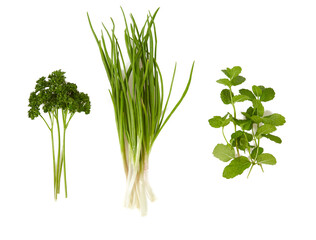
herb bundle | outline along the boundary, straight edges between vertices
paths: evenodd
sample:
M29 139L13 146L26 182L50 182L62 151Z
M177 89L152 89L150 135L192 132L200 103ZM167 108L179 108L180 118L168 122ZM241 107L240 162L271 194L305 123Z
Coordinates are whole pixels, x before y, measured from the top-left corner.
M168 96L164 105L164 90L162 74L157 61L157 40L156 29L154 21L159 8L158 8L153 15L149 13L143 27L139 29L132 14L130 15L132 23L128 25L123 9L122 11L126 27L124 32L125 44L130 64L126 64L117 38L115 34L115 24L111 18L113 26L111 33L103 24L103 26L110 43L109 47L105 42L105 38L101 30L101 39L99 40L92 26L89 16L88 17L90 26L100 51L101 56L111 87L110 94L113 104L118 135L127 184L124 205L131 208L136 207L140 209L142 215L146 215L147 209L147 196L152 202L155 197L149 184L147 176L148 160L153 144L160 132L184 98L190 86L194 65L193 63L188 81L185 89L180 99L167 116L165 116L173 84L176 71L176 64L175 66Z
M261 145L261 139L265 138L280 144L282 141L280 137L270 134L277 130L276 126L280 126L285 123L285 119L281 114L275 113L266 116L263 102L271 101L275 95L274 89L254 85L251 90L245 89L240 89L238 95L234 95L232 88L243 83L246 79L240 75L242 70L240 66L236 66L231 69L229 68L221 71L228 77L216 81L227 87L222 90L220 96L223 103L227 105L231 105L233 109L233 114L229 113L223 116L215 116L209 120L209 124L215 128L221 128L226 144L217 144L212 152L214 156L224 162L230 162L225 168L223 172L223 177L229 179L241 174L249 167L248 178L254 165L259 165L263 171L263 164L276 165L276 159L271 153L265 153ZM245 101L249 101L253 104L246 111L241 113L245 119L237 119L236 112L236 103ZM229 142L224 133L224 128L232 122L234 129Z
M85 114L89 114L91 105L88 95L77 90L77 85L65 81L66 78L61 70L53 71L48 77L47 81L45 77L42 77L36 82L35 91L30 94L29 101L29 108L28 115L32 120L39 116L40 116L45 123L51 134L53 162L54 176L54 194L55 200L57 200L57 196L60 192L60 183L63 170L65 190L65 197L67 198L66 164L65 151L65 138L67 129L70 121L76 112L85 112ZM56 125L57 129L57 153L55 150L54 131ZM40 112L41 105L44 113L48 114L49 118L48 122Z

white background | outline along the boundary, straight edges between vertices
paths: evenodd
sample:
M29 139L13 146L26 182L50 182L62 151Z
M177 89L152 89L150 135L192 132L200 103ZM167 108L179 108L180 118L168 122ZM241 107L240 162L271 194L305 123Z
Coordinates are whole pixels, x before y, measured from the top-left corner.
M316 221L315 194L315 105L315 70L316 40L315 29L316 17L312 1L198 1L93 1L0 1L0 24L1 28L0 49L0 100L1 106L0 147L0 240L19 239L205 239L316 239L315 226ZM159 136L152 150L149 173L150 182L157 197L157 201L149 204L148 216L142 218L137 210L130 210L123 207L125 181L111 101L108 92L109 85L97 46L89 27L86 15L88 10L96 33L100 33L102 21L110 30L112 17L116 23L117 35L123 47L123 21L120 4L127 15L132 12L139 25L143 25L148 9L152 12L160 6L156 21L158 36L158 58L166 86L170 84L174 63L179 63L170 107L178 100L186 84L192 62L196 61L191 88L183 102ZM224 179L221 175L226 164L212 157L212 150L217 143L224 142L220 130L211 128L207 120L214 115L223 115L232 109L228 106L223 105L219 97L222 86L214 82L224 76L219 70L236 65L243 67L242 75L248 78L243 87L250 87L254 84L275 88L276 98L265 105L267 109L283 114L288 122L275 133L283 139L282 145L262 141L265 150L275 155L278 162L276 166L265 166L264 174L257 166L247 180L246 173L231 180ZM39 77L47 75L58 68L66 71L67 81L77 83L79 90L89 93L92 104L91 115L77 114L71 122L67 135L67 173L69 198L65 199L62 193L56 203L53 198L53 171L49 130L39 118L33 121L27 117L29 95ZM245 106L240 104L236 111L245 110Z

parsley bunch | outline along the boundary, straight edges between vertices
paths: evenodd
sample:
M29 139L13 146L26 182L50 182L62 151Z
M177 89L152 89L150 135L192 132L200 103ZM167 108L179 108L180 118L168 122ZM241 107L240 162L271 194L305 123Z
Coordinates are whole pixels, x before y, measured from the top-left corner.
M267 115L264 108L263 102L271 101L275 95L274 89L253 85L251 90L245 89L240 89L239 94L234 95L232 88L243 83L246 79L240 75L242 70L240 66L236 66L231 69L229 68L221 71L228 77L216 81L227 87L222 90L220 95L222 102L226 105L231 105L233 109L233 113L228 113L223 116L215 116L209 120L209 124L215 128L221 128L226 144L217 144L212 152L214 156L224 162L230 162L225 168L223 172L223 177L229 179L241 174L248 168L250 168L248 175L249 176L254 165L259 165L263 171L263 164L276 165L276 159L271 153L265 153L261 145L261 139L265 138L280 144L282 141L280 137L270 134L277 130L277 126L281 126L285 123L285 119L281 114L275 113ZM248 101L252 104L246 111L240 113L245 117L242 119L237 119L236 112L236 103ZM224 133L224 128L231 123L235 126L229 142Z
M58 70L51 73L48 78L42 77L36 82L35 91L30 94L29 101L29 108L28 115L32 120L39 116L40 116L45 123L51 134L54 173L54 196L57 200L57 195L60 191L60 183L62 172L63 170L65 189L65 196L67 197L66 165L65 154L65 140L66 130L68 127L70 121L76 112L84 112L85 114L89 114L91 105L88 95L77 90L77 85L72 83L66 82L65 72ZM57 126L58 140L58 146L57 153L55 152L54 137L54 130L55 122ZM49 115L49 122L41 115L40 107L42 107L42 111ZM60 123L60 116L61 117L62 127ZM63 138L61 146L61 137ZM61 132L64 134L61 136Z

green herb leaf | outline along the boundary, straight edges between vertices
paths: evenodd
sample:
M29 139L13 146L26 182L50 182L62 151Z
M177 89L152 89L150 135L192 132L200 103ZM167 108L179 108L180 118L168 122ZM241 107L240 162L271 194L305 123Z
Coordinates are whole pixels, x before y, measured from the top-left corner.
M262 90L262 94L260 98L261 101L266 102L272 100L274 98L275 94L274 90L271 88L264 88L266 89Z
M253 140L253 138L252 134L250 134L246 132L243 134L246 135L248 143L249 142Z
M253 93L251 91L247 89L241 89L240 88L239 93L246 96L251 100L255 99L255 97Z
M263 117L262 121L264 122L262 123L270 124L275 126L279 126L283 125L286 121L285 122L285 117L280 114L274 113L276 114L272 114L268 116Z
M218 116L214 116L214 117L208 120L210 125L215 128L219 128L222 127L223 123L223 121L222 117Z
M261 85L257 86L263 91L265 88L265 87Z
M237 95L233 97L233 102L242 102L250 99L248 98L250 97L243 95Z
M241 156L232 160L228 166L226 166L223 172L223 177L229 179L233 178L243 173L245 169L249 168L251 164L247 157Z
M270 134L262 134L262 136L268 139L277 143L281 144L282 142L281 138L280 138L277 136Z
M243 131L244 130L251 130L252 126L252 121L248 119L244 120L240 120L236 121L239 123L237 125L241 127Z
M252 151L251 154L251 158L253 159L257 158L255 157L258 156L262 154L263 152L263 148L261 147L259 147L259 150L256 146ZM258 155L257 153L258 150Z
M227 117L229 114L230 113L227 114L223 117L222 118L223 120L222 127L224 127L229 124L231 120L231 116L230 115L227 119Z
M246 112L248 114L251 116L254 114L254 108L253 107L249 107Z
M237 76L235 77L231 80L231 84L234 86L240 85L242 83L246 80L244 77L241 76Z
M263 153L257 157L257 162L263 164L275 165L276 163L276 158L271 154L267 153Z
M276 127L272 125L268 124L265 124L261 126L257 129L256 136L259 138L261 138L261 135L266 134L268 134L274 132L276 129Z
M256 123L258 123L262 122L262 118L256 115L254 115L249 118Z
M252 88L253 93L258 97L260 97L262 94L262 90L259 86L253 85Z
M244 115L247 119L251 119L251 115L250 115L246 112L241 112L243 116Z
M232 134L231 133L231 138L234 139L238 138L242 136L243 136L243 131L237 130L239 131L237 131Z
M245 137L241 137L238 142L239 142L238 147L240 149L244 151L246 150L247 147L248 149L249 143Z
M231 70L232 76L231 74L231 79L235 78L237 76L241 73L242 69L240 66L234 66Z
M220 79L216 81L216 82L224 85L230 87L232 86L232 84L229 79L223 78L224 79Z
M253 102L253 106L255 110L256 109L258 117L259 116L263 116L264 112L264 108L260 100L256 99L255 99L251 102Z
M230 104L232 101L231 97L230 92L228 89L224 89L222 90L220 95L222 100L224 104Z
M251 142L253 138L254 137L250 134L239 130L237 131L231 135L231 139L230 141L232 146L237 147L239 149L244 151L249 146L249 142Z
M213 151L213 155L217 158L224 162L226 162L234 158L235 156L235 152L233 148L229 145L219 144L217 144Z
M237 66L233 67L232 69L228 68L224 70L221 71L229 78L232 79L234 78L240 74L242 70L241 67Z

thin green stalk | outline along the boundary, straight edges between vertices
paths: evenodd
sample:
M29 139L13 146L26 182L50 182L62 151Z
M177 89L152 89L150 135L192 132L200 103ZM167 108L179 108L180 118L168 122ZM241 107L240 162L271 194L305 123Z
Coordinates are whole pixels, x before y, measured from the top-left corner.
M73 113L71 116L68 122L67 121L67 117L68 109L64 110L62 110L63 124L63 139L62 156L60 169L60 173L59 173L61 176L62 168L63 166L64 168L64 176L65 192L65 196L67 199L67 189L66 172L65 154L65 140L66 130L70 120L73 115Z
M74 113L71 113L71 114L65 126L67 128L69 124L70 121L74 115Z
M256 141L256 137L254 135L255 134L253 134L254 138L255 144L257 148L256 155L254 160L257 161L257 158L259 154L260 142L260 138L257 139L257 141ZM263 164L261 164L257 162L257 163L260 167L262 171L263 173L264 171L262 165ZM253 132L253 130L252 128L252 134Z
M222 133L225 140L228 146L229 145L230 145L226 138L225 134L224 133L224 127L222 127Z
M64 177L65 191L65 196L67 199L67 188L66 173L66 168L65 153L65 139L66 129L64 126L63 139L63 153L62 151L63 155L62 157L63 159L63 164L64 170L63 168L64 173Z
M38 115L42 118L49 130L51 130L51 129L48 124L47 122L41 114Z
M158 130L155 136L154 135L153 143L154 141L164 126L170 118L177 108L181 103L188 91L192 78L193 71L195 62L193 62L191 69L189 80L183 93L181 97L177 103L167 117L164 122Z
M255 159L257 159L259 152L260 143L260 139L258 139L258 143L257 148L256 155Z
M51 113L49 113L51 124L50 130L51 134L52 149L53 161L53 165L54 181L54 197L56 201L57 199L56 182L56 167L55 156L54 139L53 129L54 123L54 117L52 117Z
M249 155L249 159L250 157L251 162L253 162L253 159L251 157L251 150L249 144L247 144L247 148ZM247 139L246 133L244 131L243 134L244 132L244 137Z
M234 119L236 119L236 110L233 100L233 94L230 86L229 88L231 100L231 102L234 112ZM238 143L236 139L236 147L238 158L240 155L238 147ZM237 131L236 124L233 120L234 128L235 132Z
M252 128L251 131L252 129L252 134L255 144L256 148L258 146L255 135L253 130L253 126Z
M247 177L248 179L251 172L254 165L255 164L252 164L248 174Z
M58 109L56 109L55 112L54 116L55 116L56 121L57 125L58 137L58 150L57 167L56 171L57 175L57 193L60 193L60 176L59 172L61 161L61 143L60 128L58 116Z

